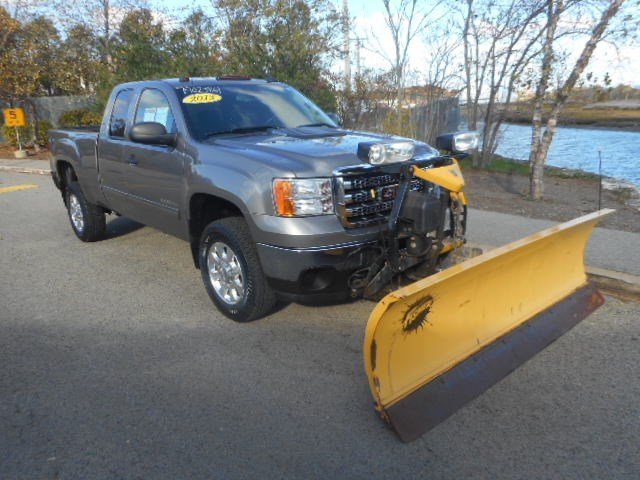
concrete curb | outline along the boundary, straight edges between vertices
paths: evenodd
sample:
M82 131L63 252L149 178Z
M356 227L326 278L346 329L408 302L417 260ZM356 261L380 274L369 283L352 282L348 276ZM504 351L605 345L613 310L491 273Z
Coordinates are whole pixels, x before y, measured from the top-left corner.
M624 300L630 300L640 302L640 277L625 273L594 267L587 266L587 273L590 281L595 285L603 292Z
M48 169L41 169L24 167L8 166L4 166L0 165L0 172L5 171L3 172L22 173L30 174L45 175L50 175L51 171Z
M640 277L631 274L586 265L586 269L589 280L604 293L624 300L628 300L640 302ZM484 253L497 247L486 245L468 243L467 247L478 249Z

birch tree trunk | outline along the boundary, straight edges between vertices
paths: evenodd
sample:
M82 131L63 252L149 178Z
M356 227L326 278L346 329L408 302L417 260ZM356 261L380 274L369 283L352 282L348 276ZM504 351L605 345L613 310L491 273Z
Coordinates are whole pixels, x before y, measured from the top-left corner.
M466 85L466 104L468 128L471 130L475 130L477 125L475 111L471 109L473 104L472 99L472 56L470 50L470 39L469 41L471 19L473 12L473 0L467 0L467 10L463 31L464 61L464 65Z
M541 79L537 89L532 122L532 145L530 155L530 197L535 200L540 200L544 192L543 178L545 165L549 149L556 131L558 117L574 87L587 66L596 47L603 36L611 20L618 12L625 0L610 0L608 5L592 32L572 70L562 86L556 92L554 96L554 104L546 124L544 132L542 132L542 107L550 76L553 59L553 44L558 20L563 10L562 1L549 0L549 22L547 26L548 30L545 39Z

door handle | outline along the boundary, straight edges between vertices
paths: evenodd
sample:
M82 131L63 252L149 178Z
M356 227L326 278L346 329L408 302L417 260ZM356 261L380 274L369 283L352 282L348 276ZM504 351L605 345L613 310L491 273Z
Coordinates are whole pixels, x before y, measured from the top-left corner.
M130 154L128 157L128 164L132 166L134 166L138 164L138 161L135 155L134 154Z

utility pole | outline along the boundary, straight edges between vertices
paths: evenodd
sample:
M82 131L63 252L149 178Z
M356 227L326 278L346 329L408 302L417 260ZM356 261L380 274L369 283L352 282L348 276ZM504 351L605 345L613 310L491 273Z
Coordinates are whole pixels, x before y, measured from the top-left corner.
M355 38L356 44L356 73L357 77L361 77L361 59L360 54L361 44L361 40L360 36Z
M344 85L345 91L351 91L351 68L350 45L350 20L349 15L348 0L343 0L343 14L344 18L343 21L344 55L345 55L344 62Z

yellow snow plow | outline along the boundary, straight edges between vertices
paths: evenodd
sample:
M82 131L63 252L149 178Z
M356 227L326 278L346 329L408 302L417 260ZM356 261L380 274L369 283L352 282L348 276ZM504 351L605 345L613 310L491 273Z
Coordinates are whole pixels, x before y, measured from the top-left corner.
M390 293L377 304L368 321L364 343L364 363L376 408L403 441L412 441L442 421L539 352L603 304L603 298L587 281L583 257L587 241L595 225L613 210L602 210L542 231L449 268Z

